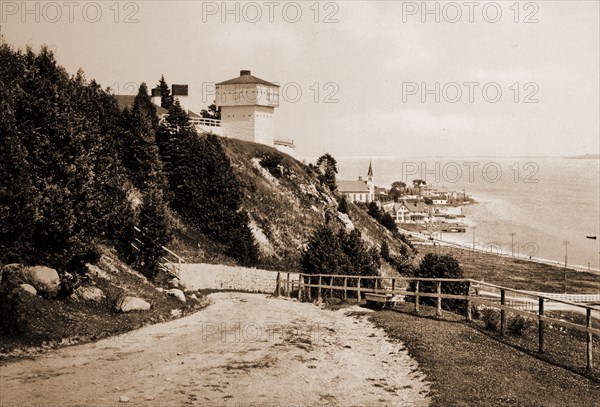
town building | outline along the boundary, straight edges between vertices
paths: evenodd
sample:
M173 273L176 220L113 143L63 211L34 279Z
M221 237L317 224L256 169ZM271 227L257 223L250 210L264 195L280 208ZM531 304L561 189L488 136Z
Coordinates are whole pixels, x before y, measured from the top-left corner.
M404 202L395 203L393 209L397 223L415 224L420 223L424 223L429 217L429 212L427 207L422 201L416 202L412 202L402 201Z
M366 182L360 175L357 181L337 181L338 192L347 197L350 201L355 203L358 202L369 203L375 200L375 189L376 191L374 174L371 161L368 169Z

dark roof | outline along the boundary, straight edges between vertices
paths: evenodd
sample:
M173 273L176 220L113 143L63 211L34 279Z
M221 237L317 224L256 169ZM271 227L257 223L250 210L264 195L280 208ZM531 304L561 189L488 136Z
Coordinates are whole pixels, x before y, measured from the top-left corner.
M246 84L263 84L263 85L279 87L280 86L275 84L251 75L251 71L244 70L240 72L240 76L217 84L218 85Z
M188 116L191 118L201 118L201 116L190 110L188 110Z
M120 110L124 110L125 108L130 109L132 108L135 100L136 95L113 95L116 99ZM155 106L157 111L157 115L161 116L162 115L168 114L168 111L160 106Z
M341 193L368 193L369 189L365 181L337 181L338 191Z

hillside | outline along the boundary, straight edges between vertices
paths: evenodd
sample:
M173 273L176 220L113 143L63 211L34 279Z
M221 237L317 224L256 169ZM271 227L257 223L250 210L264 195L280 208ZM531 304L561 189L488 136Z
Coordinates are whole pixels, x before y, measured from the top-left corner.
M404 244L373 219L362 209L349 202L349 216L337 211L340 196L321 184L315 171L288 155L264 145L227 138L219 138L233 169L233 175L239 180L243 196L241 208L248 213L253 236L259 246L261 257L257 266L270 269L292 271L300 270L300 255L309 238L317 228L325 223L326 213L333 219L334 227L345 227L347 231L355 227L361 231L363 239L368 246L380 245L383 239L387 240L392 254L398 254ZM225 263L234 264L233 260L220 253L219 246L195 233L180 222L177 229L175 242L171 245L189 262ZM279 165L270 167L270 163L280 161ZM382 267L388 268L385 262Z

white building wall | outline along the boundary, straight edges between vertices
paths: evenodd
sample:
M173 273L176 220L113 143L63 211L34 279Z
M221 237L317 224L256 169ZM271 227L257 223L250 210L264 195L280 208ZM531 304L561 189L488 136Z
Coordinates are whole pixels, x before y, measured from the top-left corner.
M264 144L270 146L274 145L275 130L273 109L272 107L254 106L254 119L255 142Z
M229 85L216 85L216 102L217 106L252 105L257 105L269 107L275 107L279 106L279 88L275 86L271 86L258 84L233 84Z
M224 136L235 138L247 141L255 142L254 121L254 106L223 106L221 112L221 125Z

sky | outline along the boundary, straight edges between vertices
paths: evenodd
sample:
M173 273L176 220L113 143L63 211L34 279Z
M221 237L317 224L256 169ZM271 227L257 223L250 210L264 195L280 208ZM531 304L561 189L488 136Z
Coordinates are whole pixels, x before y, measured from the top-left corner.
M600 152L600 1L475 2L347 1L267 1L245 2L179 1L81 1L29 2L1 0L0 5L0 31L6 42L17 48L48 46L71 75L82 69L88 77L120 94L134 94L142 81L153 87L163 73L168 83L189 84L191 110L198 111L212 103L214 84L238 76L241 69L281 86L280 106L275 110L277 137L295 140L298 156L313 157L328 152L336 156L402 157L527 156L565 156Z

